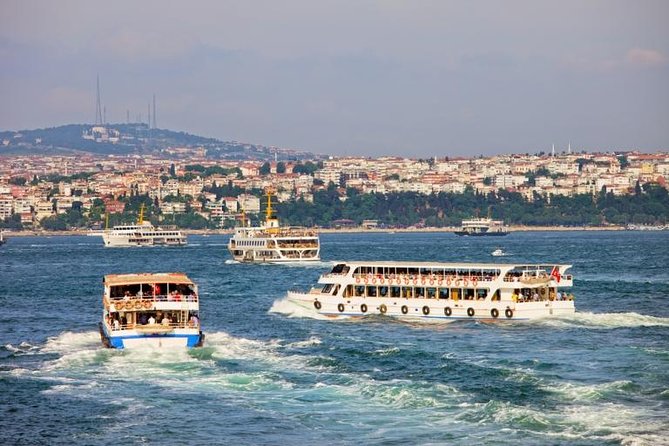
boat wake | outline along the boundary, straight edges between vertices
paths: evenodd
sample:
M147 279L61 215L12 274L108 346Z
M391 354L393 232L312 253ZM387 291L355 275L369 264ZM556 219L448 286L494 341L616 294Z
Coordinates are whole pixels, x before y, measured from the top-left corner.
M308 318L320 320L331 320L332 318L318 313L315 309L303 307L285 298L281 298L273 302L272 306L267 312L272 313L282 314L292 318Z
M544 325L567 326L577 326L606 329L613 328L648 327L658 326L663 327L669 327L669 318L644 315L632 312L624 313L599 313L577 312L570 316L557 318L543 318L535 321Z

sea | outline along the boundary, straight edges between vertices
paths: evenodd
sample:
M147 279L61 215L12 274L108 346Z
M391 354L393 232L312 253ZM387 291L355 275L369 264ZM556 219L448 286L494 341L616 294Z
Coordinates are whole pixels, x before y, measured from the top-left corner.
M669 231L559 231L553 232L515 232L506 237L458 237L449 233L322 233L322 262L306 265L253 265L234 263L225 249L229 235L190 235L187 247L104 248L100 238L83 236L11 237L0 249L0 439L6 445L611 445L668 445L669 437ZM574 316L526 321L427 323L402 321L384 316L331 320L291 305L285 299L288 289L308 289L339 260L382 260L572 264L576 312ZM102 277L108 273L185 271L199 286L205 346L190 350L113 350L103 348L97 328L102 314ZM507 253L506 257L490 256L499 247Z

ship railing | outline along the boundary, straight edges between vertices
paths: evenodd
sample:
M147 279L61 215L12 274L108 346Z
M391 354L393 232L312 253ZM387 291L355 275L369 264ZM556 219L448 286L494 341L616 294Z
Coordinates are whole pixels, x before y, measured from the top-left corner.
M126 330L134 330L138 328L152 326L156 326L173 329L195 329L200 327L200 323L194 324L189 321L183 322L174 322L166 324L159 322L152 325L148 324L132 323L123 324L119 324L117 329L114 324L107 321L106 320L105 324L110 331L116 332Z
M495 276L474 274L470 275L453 275L431 274L430 275L418 274L352 274L357 284L406 285L416 285L445 286L475 285L481 282L491 282L497 279ZM327 275L322 276L327 278Z
M106 304L113 304L123 302L139 302L141 303L148 302L152 303L157 302L199 302L199 298L197 294L184 295L178 294L174 295L170 294L161 295L149 296L142 295L138 296L122 296L109 298L105 298Z

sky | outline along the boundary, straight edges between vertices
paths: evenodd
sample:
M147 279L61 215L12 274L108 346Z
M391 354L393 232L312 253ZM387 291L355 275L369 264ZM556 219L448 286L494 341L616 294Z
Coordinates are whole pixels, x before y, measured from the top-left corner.
M96 76L100 76L101 98L108 122L126 122L128 110L132 121L147 120L147 107L155 93L157 127L221 139L305 150L320 154L418 157L469 156L550 151L553 143L560 152L570 143L573 150L669 150L669 1L566 0L450 1L285 0L249 1L203 0L185 1L0 0L0 130L34 129L73 123L95 123Z

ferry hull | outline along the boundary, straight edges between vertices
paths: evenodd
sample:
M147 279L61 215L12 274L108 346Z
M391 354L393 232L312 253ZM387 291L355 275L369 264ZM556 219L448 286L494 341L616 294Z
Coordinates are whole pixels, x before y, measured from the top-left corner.
M120 349L131 348L190 348L202 346L204 339L204 333L191 330L191 333L179 333L147 334L141 333L131 330L126 330L121 334L107 331L106 327L100 322L100 332L103 345L108 348Z
M355 316L381 315L390 316L402 319L417 319L447 321L466 320L524 320L569 315L575 312L573 301L548 301L517 303L476 301L472 300L450 300L410 298L330 298L326 296L308 293L288 292L288 300L302 307L311 309L322 315L334 318L345 318Z

